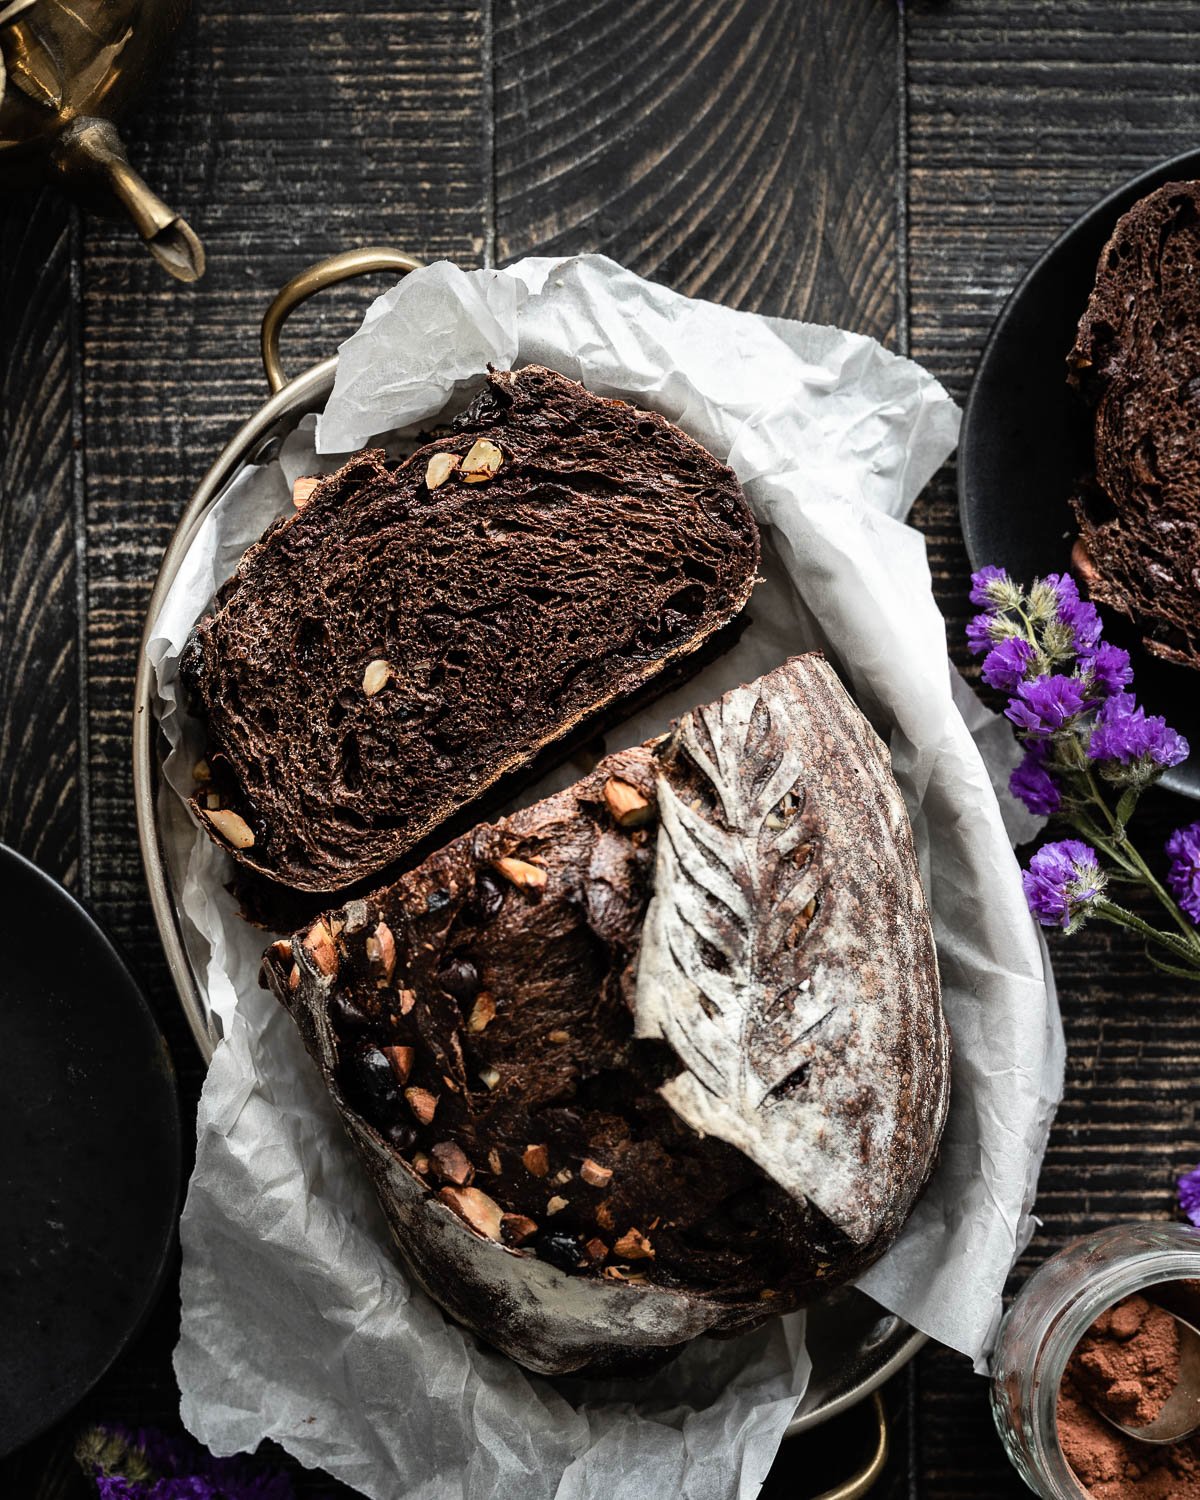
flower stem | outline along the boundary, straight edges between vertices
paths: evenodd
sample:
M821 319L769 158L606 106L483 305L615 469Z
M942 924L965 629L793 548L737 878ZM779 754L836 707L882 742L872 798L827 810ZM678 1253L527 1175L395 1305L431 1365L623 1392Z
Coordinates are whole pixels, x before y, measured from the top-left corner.
M1200 959L1200 930L1188 922L1171 896L1159 882L1127 835L1124 827L1109 808L1089 767L1084 772L1091 800L1103 813L1112 833L1111 847L1105 851L1126 869L1135 872L1156 897L1183 934L1188 951Z
M1091 906L1094 914L1104 920L1136 932L1145 939L1165 948L1170 952L1190 965L1189 974L1200 974L1200 950L1168 933L1152 927L1129 910L1119 906L1103 897L1098 897Z

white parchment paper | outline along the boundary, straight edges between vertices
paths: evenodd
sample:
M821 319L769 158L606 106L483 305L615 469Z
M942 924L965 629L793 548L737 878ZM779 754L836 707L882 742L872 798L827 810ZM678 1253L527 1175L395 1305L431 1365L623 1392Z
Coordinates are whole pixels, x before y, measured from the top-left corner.
M289 1019L255 980L264 937L239 922L225 890L226 858L179 815L199 746L196 725L176 708L176 659L193 622L243 550L287 504L293 477L337 466L339 454L463 406L485 367L537 362L664 413L737 470L764 534L763 580L750 602L751 623L735 647L696 678L607 736L612 750L662 730L671 716L812 647L824 649L889 744L911 816L934 915L945 1006L956 1046L950 1119L936 1175L899 1242L860 1284L887 1308L981 1363L993 1338L1005 1276L1030 1233L1033 1191L1062 1078L1063 1040L1043 945L1026 912L1009 837L1031 832L994 794L1015 757L1011 734L976 702L950 667L921 537L902 518L956 441L959 412L923 369L854 333L740 313L682 297L595 256L466 273L443 262L412 274L379 300L340 352L335 390L315 432L306 418L275 463L242 472L210 511L151 635L161 717L170 745L161 815L190 949L223 1034L201 1095L195 1168L183 1217L182 1332L175 1359L185 1423L218 1454L252 1448L265 1436L377 1499L462 1496L472 1500L639 1500L669 1493L695 1500L754 1496L808 1380L801 1314L732 1341L700 1340L654 1378L608 1386L532 1378L448 1321L390 1258L383 1218ZM567 765L527 794L526 801L577 774Z

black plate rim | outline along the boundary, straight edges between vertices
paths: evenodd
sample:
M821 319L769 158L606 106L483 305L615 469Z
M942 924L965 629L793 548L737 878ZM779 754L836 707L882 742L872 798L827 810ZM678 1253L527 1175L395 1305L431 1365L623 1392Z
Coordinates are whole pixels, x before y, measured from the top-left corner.
M983 566L979 550L980 540L976 524L976 511L970 504L965 480L974 467L973 448L984 375L1013 313L1029 291L1078 234L1109 213L1119 217L1128 199L1134 201L1178 174L1193 179L1200 175L1200 148L1194 148L1159 161L1113 188L1070 223L1023 275L1002 306L991 327L976 365L964 409L956 459L956 486L960 528L971 569ZM1160 778L1160 787L1190 799L1200 798L1200 787L1188 777L1180 777L1171 769Z
M172 1182L169 1209L165 1216L165 1231L156 1252L153 1274L145 1279L143 1296L135 1303L120 1339L115 1341L107 1359L91 1373L87 1383L74 1388L43 1415L41 1420L8 1449L0 1451L0 1458L19 1450L43 1434L78 1406L134 1341L159 1298L176 1243L182 1190L182 1125L176 1072L171 1054L141 984L118 944L79 899L40 867L7 844L0 842L0 868L9 862L16 877L23 878L71 910L119 968L127 981L127 995L136 1002L141 1017L159 1043L168 1064L169 1104L162 1121L170 1137L170 1155L179 1165Z
M1081 214L1063 230L1025 273L1004 302L992 325L977 363L965 404L958 449L956 480L960 525L971 567L976 569L982 566L977 550L978 539L965 488L965 475L970 467L977 406L981 388L980 373L993 357L995 347L1002 337L1012 311L1058 255L1080 231L1116 207L1129 193L1139 190L1149 191L1188 163L1191 176L1200 173L1200 147L1163 160L1117 186Z

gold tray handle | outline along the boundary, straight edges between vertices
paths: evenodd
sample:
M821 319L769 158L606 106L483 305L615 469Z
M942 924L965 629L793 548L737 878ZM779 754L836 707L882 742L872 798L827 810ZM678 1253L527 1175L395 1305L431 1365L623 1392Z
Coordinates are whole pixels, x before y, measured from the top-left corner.
M262 322L261 346L264 369L272 394L278 393L288 383L280 361L279 344L283 324L294 309L318 292L358 276L384 270L399 271L402 275L421 267L422 262L399 251L386 247L365 247L332 256L311 266L294 277L282 288L267 310Z
M873 1396L874 1415L878 1426L878 1437L873 1453L861 1470L843 1483L816 1496L813 1500L862 1500L877 1483L883 1472L887 1462L889 1450L889 1433L887 1417L881 1394L877 1391Z

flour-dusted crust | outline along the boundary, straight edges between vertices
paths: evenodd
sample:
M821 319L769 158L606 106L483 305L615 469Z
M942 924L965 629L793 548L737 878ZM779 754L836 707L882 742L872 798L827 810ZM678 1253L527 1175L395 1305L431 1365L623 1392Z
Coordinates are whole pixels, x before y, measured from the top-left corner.
M301 508L249 549L183 652L180 669L191 699L206 721L212 782L194 807L201 826L247 868L297 890L334 893L379 874L505 775L523 771L544 748L612 714L667 670L681 675L696 651L740 613L753 587L759 555L756 527L733 472L661 416L595 395L555 372L531 367L495 374L453 430L396 467L379 452L365 452L317 486Z
M794 1197L808 1200L859 1245L889 1234L903 1222L930 1171L949 1101L949 1038L941 1008L935 951L906 811L883 746L824 660L808 655L682 718L657 783L661 820L655 884L643 935L637 980L637 1035L667 1040L685 1067L662 1088L665 1099L692 1127L736 1145Z
M265 974L295 1019L371 1175L401 1254L420 1283L454 1316L530 1369L551 1373L646 1366L702 1331L736 1331L817 1297L865 1269L890 1243L930 1172L944 1115L948 1055L929 930L904 811L880 744L822 661L806 657L684 719L671 736L607 757L575 785L495 824L479 825L373 896L347 904L267 953ZM705 1065L707 1085L728 1092L735 1131L721 1115L696 1114L693 1070ZM676 966L725 975L705 998L681 985ZM720 1004L737 1037L711 1031ZM812 1180L825 1169L839 1191Z

